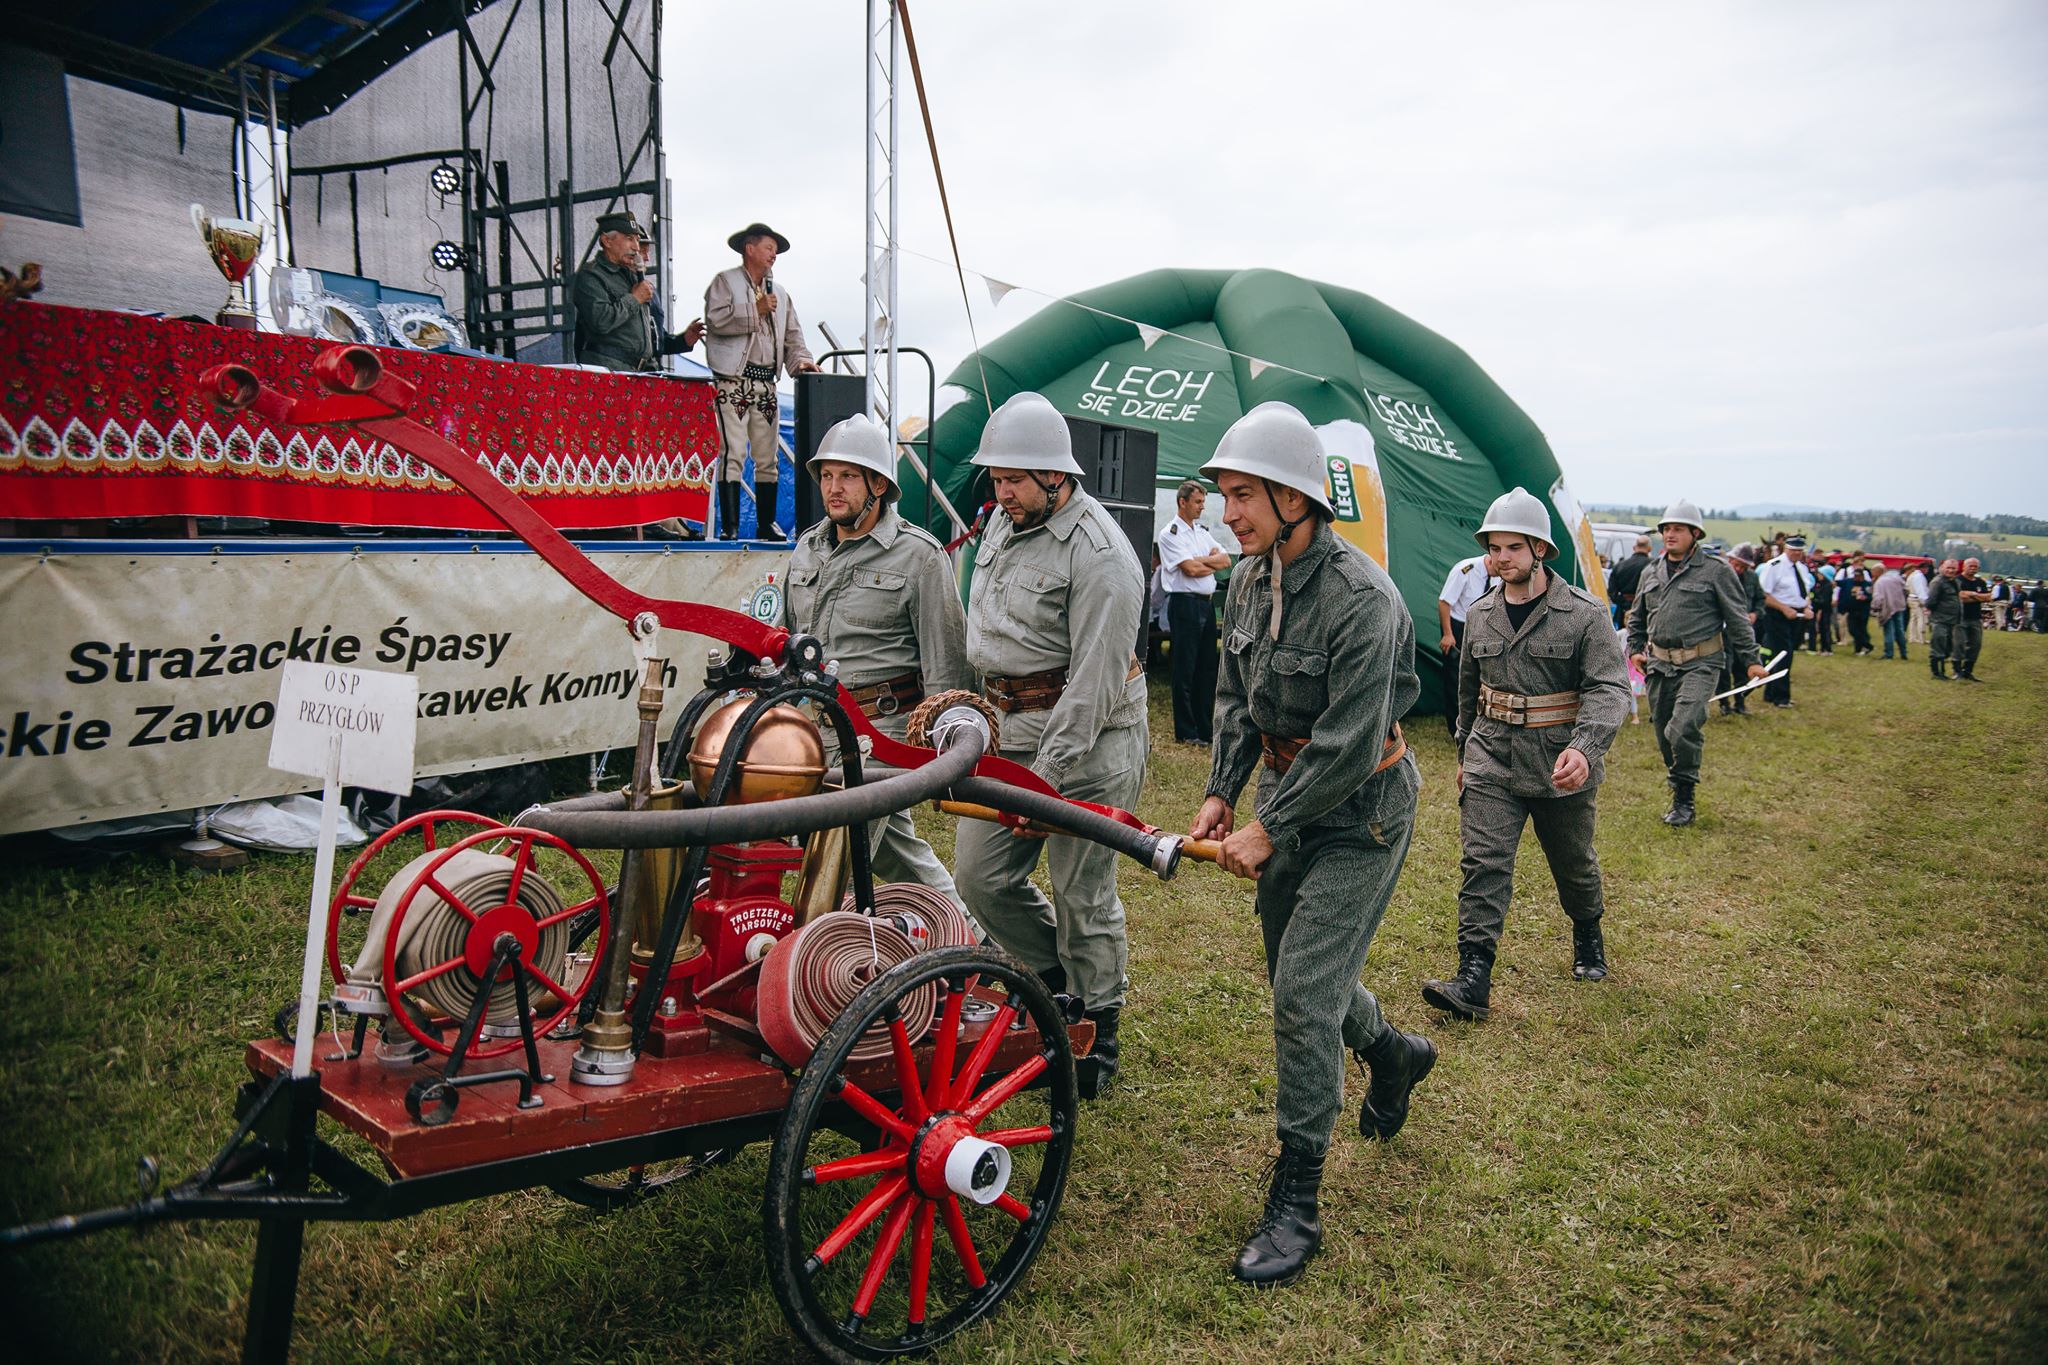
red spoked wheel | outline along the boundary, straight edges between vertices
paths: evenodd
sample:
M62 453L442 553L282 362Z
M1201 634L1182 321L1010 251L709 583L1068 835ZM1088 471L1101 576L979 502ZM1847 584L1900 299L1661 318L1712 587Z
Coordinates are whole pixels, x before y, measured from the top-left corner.
M443 827L453 825L495 829L502 823L486 816L455 810L437 810L409 816L377 837L354 858L343 875L331 901L325 948L329 972L336 985L346 981L347 965L342 961L344 920L360 922L376 907L378 896L392 877L419 853L414 839L423 841L425 851L431 852L447 841Z
M601 874L580 852L558 837L537 830L493 825L427 858L400 896L385 939L382 977L392 1016L420 1044L444 1056L454 1047L433 1025L438 1018L462 1018L488 970L499 938L510 933L519 943L518 961L534 984L554 997L554 1006L536 1002L534 1032L543 1035L574 1011L597 977L593 970L572 974L567 967L571 921L591 910L598 916L590 960L601 960L610 929L609 901ZM507 1037L491 1042L485 1034L469 1054L472 1059L494 1058L522 1047L509 965L499 975L485 1022ZM587 895L570 902L532 868L543 849L565 855L586 884ZM425 915L408 930L407 920Z
M925 1352L989 1314L1017 1284L1041 1249L1061 1201L1072 1155L1079 1097L1066 1020L1040 980L1009 955L986 945L933 950L890 969L856 996L819 1043L797 1084L771 1156L764 1212L764 1239L772 1285L791 1325L812 1348L833 1361L872 1361ZM930 1044L912 1046L920 1022L907 1014L935 982L943 988ZM856 1046L877 1025L893 1039L890 1057L869 1064L849 1061Z

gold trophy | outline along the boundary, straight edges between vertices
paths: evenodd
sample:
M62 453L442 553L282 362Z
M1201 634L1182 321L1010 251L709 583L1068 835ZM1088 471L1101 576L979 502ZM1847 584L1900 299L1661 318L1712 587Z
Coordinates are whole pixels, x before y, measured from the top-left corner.
M191 204L192 219L211 258L231 286L227 300L215 320L218 325L249 330L257 329L257 320L243 283L253 267L264 241L265 231L263 224L240 218L210 218L199 203Z

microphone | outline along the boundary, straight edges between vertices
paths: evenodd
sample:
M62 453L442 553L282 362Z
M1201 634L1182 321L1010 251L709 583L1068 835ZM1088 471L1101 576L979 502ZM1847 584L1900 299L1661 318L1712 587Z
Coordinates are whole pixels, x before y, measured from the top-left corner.
M765 293L772 298L775 292L772 276L772 274L764 275L763 282L763 288Z

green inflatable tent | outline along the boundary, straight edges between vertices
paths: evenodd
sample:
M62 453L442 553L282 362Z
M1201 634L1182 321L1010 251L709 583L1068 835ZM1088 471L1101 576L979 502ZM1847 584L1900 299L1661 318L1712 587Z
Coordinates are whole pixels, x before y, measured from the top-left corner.
M968 395L940 414L933 433L933 474L956 507L979 506L971 457L990 409L1018 391L1037 390L1070 415L1159 433L1158 486L1166 490L1198 471L1230 424L1256 403L1278 399L1301 410L1323 435L1337 530L1388 569L1416 621L1423 711L1442 708L1448 695L1438 643L1436 596L1452 564L1478 551L1472 536L1490 502L1509 487L1524 486L1550 504L1560 556L1554 567L1604 600L1605 588L1589 525L1538 427L1459 347L1365 294L1279 272L1161 269L1056 301L961 363L945 381ZM905 473L905 512L940 529L923 504L921 481Z

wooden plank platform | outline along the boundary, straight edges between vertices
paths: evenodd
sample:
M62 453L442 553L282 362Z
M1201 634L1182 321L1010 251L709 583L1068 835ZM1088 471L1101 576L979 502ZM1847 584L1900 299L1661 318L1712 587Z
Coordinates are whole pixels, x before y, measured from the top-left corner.
M407 1113L403 1096L416 1079L438 1075L446 1058L432 1057L433 1064L391 1069L379 1064L369 1050L353 1061L320 1063L323 1112L372 1144L400 1176L426 1175L486 1162L540 1154L622 1137L781 1112L788 1104L796 1081L740 1040L715 1034L707 1051L671 1058L643 1055L627 1083L612 1087L590 1087L569 1082L575 1041L541 1041L542 1070L556 1079L535 1089L541 1106L520 1110L516 1081L463 1089L455 1115L445 1124L429 1128ZM245 1061L254 1075L264 1080L290 1070L291 1042L260 1038L248 1044ZM997 1077L1037 1051L1037 1030L1024 1028L1006 1038L988 1072ZM896 1090L894 1066L886 1060L849 1067L850 1079L877 1094ZM1068 1030L1078 1057L1092 1044L1093 1026L1085 1020ZM476 1065L480 1071L521 1064L518 1052ZM982 1025L962 1028L961 1057L981 1034ZM929 1065L931 1045L916 1049L921 1069Z

